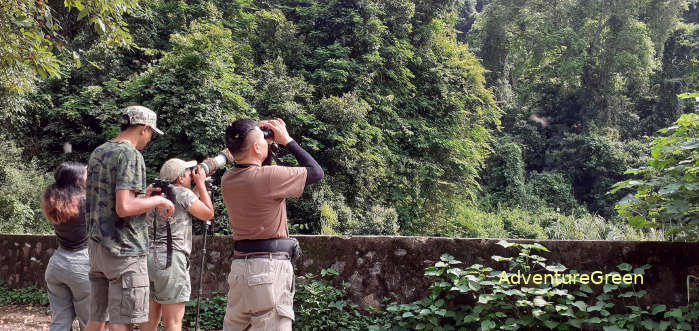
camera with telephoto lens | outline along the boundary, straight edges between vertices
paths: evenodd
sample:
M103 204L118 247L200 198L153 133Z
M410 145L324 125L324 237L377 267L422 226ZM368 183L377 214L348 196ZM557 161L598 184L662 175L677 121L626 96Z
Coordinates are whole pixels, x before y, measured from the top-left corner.
M216 157L211 158L207 158L198 165L202 168L206 175L208 177L212 175L219 169L226 165L226 164L234 161L233 157L227 149L223 149ZM196 174L196 167L194 170Z
M160 192L154 191L151 194L151 196L160 195L158 194L164 193L167 199L168 199L174 203L175 201L174 190L174 186L170 181L166 179L156 178L152 184L154 188L160 188Z

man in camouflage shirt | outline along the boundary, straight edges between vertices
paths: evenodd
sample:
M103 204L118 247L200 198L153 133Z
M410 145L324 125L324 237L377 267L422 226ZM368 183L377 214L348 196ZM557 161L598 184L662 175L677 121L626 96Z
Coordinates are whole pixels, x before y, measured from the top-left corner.
M88 175L86 183L86 220L90 228L88 248L90 263L91 298L90 303L91 308L87 331L105 330L106 321L110 322L109 330L131 330L133 324L148 321L148 290L149 282L147 272L147 228L144 218L145 212L154 208L158 208L169 217L174 211L174 204L162 196L150 196L154 190L151 185L146 188L146 174L144 161L140 152L151 139L154 132L163 134L156 126L156 114L150 109L140 106L130 106L125 109L120 132L116 138L97 147L91 155L88 164ZM145 191L145 197L136 196Z

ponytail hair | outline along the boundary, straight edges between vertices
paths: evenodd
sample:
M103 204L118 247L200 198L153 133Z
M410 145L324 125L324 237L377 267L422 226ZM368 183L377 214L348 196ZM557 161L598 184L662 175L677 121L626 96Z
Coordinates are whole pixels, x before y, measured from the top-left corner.
M44 214L52 224L57 224L64 223L80 213L80 206L85 193L85 183L84 178L86 171L86 167L82 163L69 161L60 164L54 173L55 183L48 187L44 193L41 203L41 208Z

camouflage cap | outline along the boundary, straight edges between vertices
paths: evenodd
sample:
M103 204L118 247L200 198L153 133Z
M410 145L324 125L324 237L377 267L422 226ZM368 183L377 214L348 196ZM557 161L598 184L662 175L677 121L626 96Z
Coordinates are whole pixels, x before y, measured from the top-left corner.
M184 175L186 169L191 168L197 165L197 162L193 160L191 161L185 161L177 158L173 158L166 161L161 168L160 172L160 176L162 179L166 179L172 182L176 181L178 177Z
M140 124L148 126L160 135L164 133L156 127L157 116L155 112L146 107L137 105L133 105L125 108L123 113L128 116L130 124Z

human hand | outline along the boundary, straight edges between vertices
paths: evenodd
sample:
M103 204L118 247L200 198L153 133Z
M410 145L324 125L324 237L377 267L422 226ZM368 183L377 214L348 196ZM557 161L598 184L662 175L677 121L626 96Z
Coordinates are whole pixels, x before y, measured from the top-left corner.
M194 182L197 186L204 187L205 182L206 178L206 174L202 168L201 166L197 165L196 167L196 171L192 171L192 177Z
M285 122L282 119L278 118L273 120L267 120L259 122L258 127L267 127L271 129L274 133L274 142L280 144L285 145L294 140L290 136L286 128Z
M153 184L151 184L147 186L146 191L146 197L150 197L150 196L162 193L161 190L161 188L157 187L153 187Z
M166 218L168 218L173 215L175 207L173 203L169 200L161 196L157 196L161 199L160 200L156 208L158 208L160 215Z

